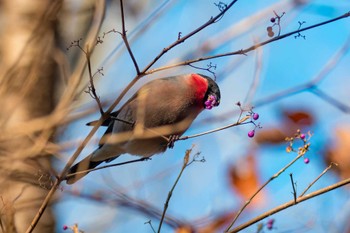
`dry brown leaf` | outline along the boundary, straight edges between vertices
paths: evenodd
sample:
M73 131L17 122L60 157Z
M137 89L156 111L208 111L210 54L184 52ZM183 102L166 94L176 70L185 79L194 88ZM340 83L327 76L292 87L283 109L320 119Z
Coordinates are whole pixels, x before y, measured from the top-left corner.
M296 124L300 125L309 126L313 124L314 122L314 118L312 114L311 113L304 110L296 110L292 111L284 111L282 112L285 118L291 121Z
M339 165L335 168L341 178L345 179L350 177L350 127L346 127L342 126L337 128L336 127L335 133L334 144L328 148L326 149L325 156L325 160L328 165L332 162L333 162L338 164Z
M198 230L198 233L208 233L219 232L223 232L224 230L227 226L232 220L233 219L235 214L233 213L225 213L218 216L212 221L207 225Z
M260 185L258 172L256 167L256 163L255 156L252 154L245 156L242 160L238 162L234 165L229 168L229 175L231 187L242 197L242 199L246 200L250 199L253 194L259 189ZM252 202L251 204L258 204L262 203L264 199L264 195L259 194Z
M277 144L284 143L285 141L286 134L280 130L276 128L270 128L266 129L263 129L258 131L255 136L255 141L260 144Z

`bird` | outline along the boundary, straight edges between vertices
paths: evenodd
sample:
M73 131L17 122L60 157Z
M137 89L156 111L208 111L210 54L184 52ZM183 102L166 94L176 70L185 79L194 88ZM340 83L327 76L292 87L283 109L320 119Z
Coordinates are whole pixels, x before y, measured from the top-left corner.
M192 73L160 78L150 81L145 84L128 100L122 106L119 110L112 112L102 124L102 126L106 126L107 130L100 140L98 148L79 162L70 168L67 174L66 179L67 184L73 184L89 173L88 170L96 167L104 162L110 162L123 154L129 154L148 158L156 154L163 153L168 148L172 148L176 140L187 130L198 115L204 110L219 106L221 96L219 87L215 81L211 78L202 74ZM95 125L97 121L86 124L89 125Z

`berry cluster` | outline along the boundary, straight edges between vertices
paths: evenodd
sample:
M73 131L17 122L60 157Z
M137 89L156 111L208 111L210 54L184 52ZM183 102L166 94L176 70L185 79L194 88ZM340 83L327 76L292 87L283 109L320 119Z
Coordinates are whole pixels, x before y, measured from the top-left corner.
M273 37L275 34L274 30L273 32L273 27L277 26L278 28L278 36L279 36L281 31L281 27L280 23L281 19L285 13L284 11L282 14L283 15L278 15L274 10L275 17L272 17L270 20L270 21L273 25L272 26L268 26L267 29L268 35L269 37Z
M239 102L237 102L236 105L240 108L241 112L239 118L239 122L241 117L244 112L248 112L245 119L249 119L250 117L250 121L246 123L250 123L254 125L255 126L253 130L249 131L247 135L249 136L247 137L253 138L255 136L255 132L256 128L261 128L260 123L256 123L255 120L256 122L259 118L260 117L259 114L252 111L252 108L251 108L248 110L247 110L243 108L241 103Z
M261 127L254 122L255 121L259 119L259 114L251 111L250 113L251 119L252 117L252 122L255 126L256 127L252 130L248 132L248 137L252 138L253 137L255 136L255 131L258 126L259 128Z
M213 95L209 95L207 100L206 100L204 104L206 109L210 110L211 109L215 106L219 105L218 104L216 97Z
M286 150L288 153L294 151L292 152L296 152L296 151L293 147L293 144L296 139L300 139L303 144L303 146L299 147L298 150L297 150L299 154L303 154L304 159L304 163L307 164L310 162L310 159L304 156L304 154L308 151L310 144L309 142L308 142L311 136L310 132L309 134L308 132L309 136L308 140L306 137L306 134L303 133L298 129L294 137L286 137L286 139L285 140L289 142L289 144L286 149Z

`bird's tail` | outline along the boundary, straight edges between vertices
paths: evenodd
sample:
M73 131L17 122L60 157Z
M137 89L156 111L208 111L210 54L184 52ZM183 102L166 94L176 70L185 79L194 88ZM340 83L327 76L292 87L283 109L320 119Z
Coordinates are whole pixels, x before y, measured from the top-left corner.
M103 162L104 161L91 161L91 159L94 153L91 154L82 160L78 163L71 167L66 177L67 183L68 184L72 184L76 182L82 178L90 172L86 170L95 168L97 166Z

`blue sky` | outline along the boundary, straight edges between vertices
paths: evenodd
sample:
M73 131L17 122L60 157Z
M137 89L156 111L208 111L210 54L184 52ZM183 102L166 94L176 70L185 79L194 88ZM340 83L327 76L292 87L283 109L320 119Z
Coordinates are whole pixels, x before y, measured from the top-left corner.
M285 145L275 146L261 146L246 136L254 125L243 125L203 137L177 142L175 148L155 157L150 161L107 169L89 174L86 179L73 186L63 185L62 198L56 206L58 221L57 230L61 231L61 226L77 223L86 232L153 232L145 222L151 219L154 226L158 227L158 221L124 207L114 206L113 201L120 191L140 201L145 201L162 210L167 195L179 172L185 150L195 144L194 151L200 151L206 162L193 164L186 169L171 199L168 211L170 215L189 222L239 208L243 202L228 185L227 170L229 165L237 163L246 156L248 151L255 149L259 178L262 183L293 159L293 155L285 153ZM290 37L270 44L244 55L226 57L194 64L205 68L209 62L217 66L215 71L222 95L220 108L203 112L185 135L190 135L237 121L237 101L244 101L254 79L257 63L261 65L258 85L253 97L251 105L269 96L307 82L313 79L350 36L349 18L304 32L306 39ZM244 49L254 44L268 39L266 27L271 25L270 18L274 16L273 10L280 14L285 13L281 20L282 34L299 28L298 21L306 21L305 27L342 15L350 10L350 3L346 1L311 1L299 8L290 8L290 1L266 1L251 0L237 2L220 21L210 26L169 52L155 64L154 68L188 59ZM317 122L309 128L314 134L311 140L310 162L307 166L300 160L266 188L266 198L264 204L245 211L237 223L242 223L284 202L292 199L289 173L293 173L299 191L303 190L325 167L320 150L332 142L335 128L349 125L349 116L312 93L304 92L268 103L253 109L261 115L259 121L263 129L280 125L280 109L306 109L314 114ZM160 17L146 25L141 23L164 1L148 1L137 18L126 17L128 33L133 36L142 28L147 29L132 40L131 46L140 67L144 67L164 48L176 40L179 32L184 35L205 22L219 11L212 1L183 1L169 1L169 7ZM274 215L276 232L327 232L331 229L341 233L349 213L349 193L344 189L340 189ZM112 35L98 48L98 54L93 60L93 68L104 67L104 75L98 79L97 90L103 101L112 101L135 75L135 70L128 54L123 50L115 50L121 42L119 35ZM348 87L350 56L347 52L334 69L317 87L343 103L350 105ZM90 129L84 124L99 117L97 112L71 124L60 140L65 141L84 139ZM145 77L135 86L140 86L146 79L199 71L187 66L164 71ZM102 31L113 29L120 30L119 17L115 12L119 10L111 7L106 16ZM79 192L96 195L103 193L109 200L104 203L70 195ZM340 179L330 172L314 185L313 190L329 185ZM95 148L97 138L103 134L102 128L96 135L95 140L84 151L81 158ZM88 94L79 100L88 107L95 104ZM209 41L215 46L211 51L204 51L202 46ZM256 232L255 224L242 232ZM174 232L166 225L162 225L163 232ZM133 159L128 154L118 161ZM263 14L259 19L253 19L259 13ZM226 35L229 39L221 44ZM72 152L66 151L67 158Z

